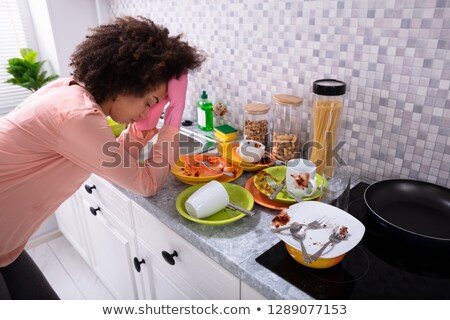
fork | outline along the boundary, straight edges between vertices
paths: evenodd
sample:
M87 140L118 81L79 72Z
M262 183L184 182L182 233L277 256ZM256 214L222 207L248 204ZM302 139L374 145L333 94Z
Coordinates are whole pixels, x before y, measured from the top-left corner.
M302 225L305 227L305 231L308 229L319 229L325 227L325 225L329 220L329 218L325 216L317 220L315 220L307 224L300 224ZM276 233L290 228L293 224L298 224L300 223L294 222L291 224L286 226L281 227L274 229L270 229L273 230L271 231Z
M341 235L339 232L339 230L335 229L331 234L329 238L329 241L322 246L318 251L311 256L310 255L310 260L313 261L314 261L318 260L324 251L328 246L328 245L333 244L333 245L338 243L346 238L346 235Z
M271 189L275 190L274 191L269 197L270 200L274 200L277 195L283 188L287 180L283 179L280 185L277 184L271 176L266 176L266 181Z
M204 165L213 171L215 171L215 172L224 174L230 177L234 177L234 173L230 172L226 172L221 170L218 170L213 167L206 161L202 161L203 166Z
M227 208L228 208L235 211L239 211L249 216L251 216L255 215L255 212L248 210L242 207L237 205L230 202L227 206Z

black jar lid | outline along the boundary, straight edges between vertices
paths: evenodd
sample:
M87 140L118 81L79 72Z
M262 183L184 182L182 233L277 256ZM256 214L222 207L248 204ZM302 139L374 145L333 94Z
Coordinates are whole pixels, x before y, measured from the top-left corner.
M313 93L315 94L327 96L335 96L344 95L346 91L346 84L345 82L333 79L320 79L322 80L318 80L314 81L313 86Z

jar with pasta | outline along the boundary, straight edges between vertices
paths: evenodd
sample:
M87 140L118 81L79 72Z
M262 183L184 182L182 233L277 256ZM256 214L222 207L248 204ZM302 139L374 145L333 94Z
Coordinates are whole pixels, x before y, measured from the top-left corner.
M296 96L283 94L273 94L273 106L272 110L273 128L271 143L271 152L272 156L279 160L284 161L299 157L299 151L301 127L301 112L300 105L304 102L302 98Z
M244 128L243 133L244 139L253 140L257 141L267 146L267 139L269 132L269 111L270 107L268 104L258 103L251 103L244 106Z
M333 177L336 164L336 157L332 154L335 147L339 140L341 120L342 120L343 103L346 90L346 83L341 81L332 79L322 79L314 82L313 87L312 112L312 127L311 131L313 144L310 150L310 160L314 162L317 167L316 172L322 175L324 172L327 177Z

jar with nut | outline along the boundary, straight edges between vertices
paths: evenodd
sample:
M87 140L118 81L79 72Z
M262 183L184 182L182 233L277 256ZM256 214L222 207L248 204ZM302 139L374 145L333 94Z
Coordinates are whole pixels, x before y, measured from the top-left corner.
M244 129L243 131L244 139L254 140L259 142L267 146L267 140L269 132L269 111L270 107L268 104L256 103L251 103L244 106Z
M298 152L300 143L301 123L301 119L300 106L303 100L299 97L283 94L275 94L273 97L273 106L272 110L273 128L271 151L272 156L281 161L287 161L294 158L299 157Z

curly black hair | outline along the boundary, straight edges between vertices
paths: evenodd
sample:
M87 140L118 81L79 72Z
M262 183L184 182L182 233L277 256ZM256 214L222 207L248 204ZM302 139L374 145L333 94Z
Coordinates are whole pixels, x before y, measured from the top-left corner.
M170 36L167 28L158 25L144 17L122 17L116 19L112 24L102 25L91 29L92 34L87 36L85 40L77 46L75 51L72 55L70 65L73 69L73 75L74 79L83 83L86 88L94 97L99 104L109 100L113 100L119 95L132 95L141 97L161 84L166 82L171 78L179 75L186 70L193 70L199 68L205 59L204 53L191 46L186 42L181 40L183 35Z

